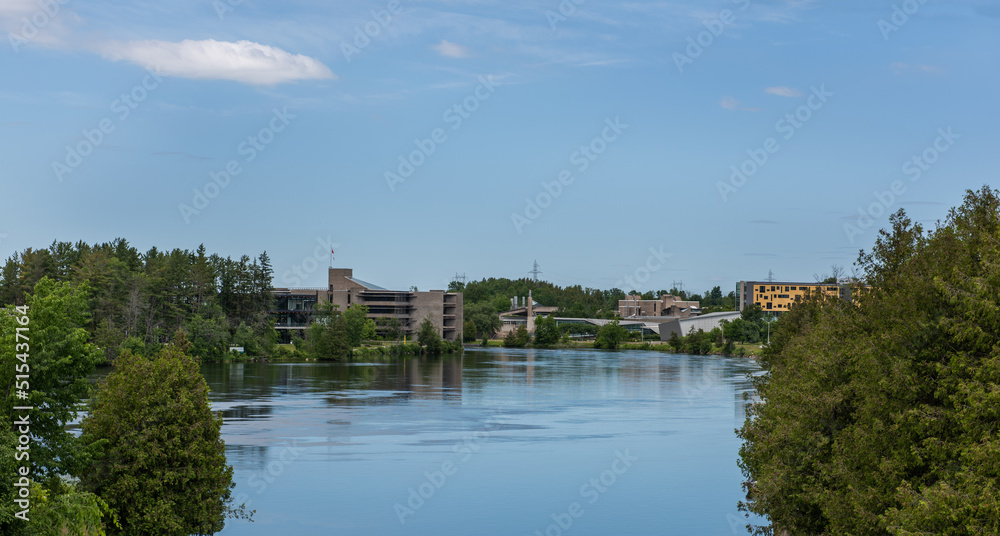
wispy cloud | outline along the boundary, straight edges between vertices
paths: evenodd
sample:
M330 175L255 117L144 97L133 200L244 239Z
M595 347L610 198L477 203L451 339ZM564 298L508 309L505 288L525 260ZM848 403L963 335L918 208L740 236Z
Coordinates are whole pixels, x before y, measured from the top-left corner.
M720 100L719 105L723 108L728 110L745 111L751 111L755 112L760 111L760 108L746 107L742 105L742 103L733 97L729 96L725 96Z
M281 49L249 41L228 42L208 39L199 41L189 40L174 42L151 40L109 44L102 47L103 56L116 61L124 60L157 70L159 74L194 79L230 80L255 85L270 85L312 79L332 79L337 77L322 62L303 55L292 54Z
M437 45L433 45L431 48L443 56L453 58L466 58L471 55L470 51L464 46L442 39Z
M769 87L765 89L765 93L785 97L799 97L804 96L802 92L796 89L788 87L780 86L776 86L774 87Z

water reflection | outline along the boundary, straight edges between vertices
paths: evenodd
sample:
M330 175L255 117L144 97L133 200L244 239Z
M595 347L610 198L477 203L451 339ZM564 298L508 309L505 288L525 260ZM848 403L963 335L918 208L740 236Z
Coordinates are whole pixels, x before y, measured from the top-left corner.
M625 448L640 460L572 527L573 534L730 534L730 518L741 495L736 458L739 443L733 432L746 415L743 394L750 386L745 375L758 369L751 360L666 355L655 352L606 352L582 350L478 349L453 357L413 358L386 363L209 364L203 367L215 408L223 412L227 457L236 470L237 494L258 510L257 524L230 522L223 536L259 534L531 534L551 523L550 515L564 510L586 480L604 469ZM413 512L401 516L398 506Z

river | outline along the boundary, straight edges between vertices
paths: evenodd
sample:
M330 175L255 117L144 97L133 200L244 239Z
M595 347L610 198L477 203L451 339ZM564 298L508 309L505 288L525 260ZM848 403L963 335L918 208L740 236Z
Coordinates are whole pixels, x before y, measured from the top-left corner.
M280 535L429 535L721 535L746 534L736 504L743 496L737 460L740 443L734 432L745 417L744 393L751 389L747 376L760 369L752 360L643 351L472 349L459 356L408 359L386 363L204 364L213 407L223 412L228 461L234 467L235 495L256 511L253 523L229 519L221 536Z

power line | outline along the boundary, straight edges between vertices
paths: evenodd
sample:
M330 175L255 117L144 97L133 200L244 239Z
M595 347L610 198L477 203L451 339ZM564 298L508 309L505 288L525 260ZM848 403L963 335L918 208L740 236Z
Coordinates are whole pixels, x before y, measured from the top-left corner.
M535 259L533 267L533 270L528 272L528 273L533 275L534 282L538 283L538 275L542 273L539 269L539 265Z

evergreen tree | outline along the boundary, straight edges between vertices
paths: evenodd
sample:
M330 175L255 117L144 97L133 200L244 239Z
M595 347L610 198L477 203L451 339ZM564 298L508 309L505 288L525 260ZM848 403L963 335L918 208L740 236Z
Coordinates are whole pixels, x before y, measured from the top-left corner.
M226 517L248 517L242 507L232 508L231 494L233 469L226 464L224 443L219 435L223 418L212 414L208 398L208 386L199 371L198 361L183 350L189 343L179 338L174 345L164 347L152 360L126 351L115 360L115 367L89 403L90 412L82 424L82 439L88 444L103 447L103 452L84 473L83 484L103 499L118 515L121 529L111 529L109 533L133 536L188 536L192 534L213 534L223 529Z

